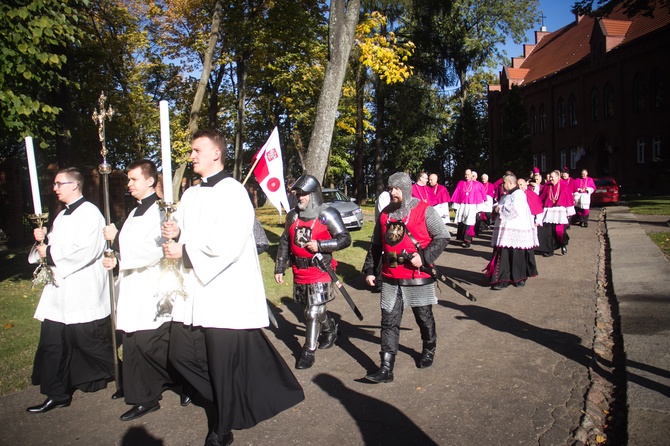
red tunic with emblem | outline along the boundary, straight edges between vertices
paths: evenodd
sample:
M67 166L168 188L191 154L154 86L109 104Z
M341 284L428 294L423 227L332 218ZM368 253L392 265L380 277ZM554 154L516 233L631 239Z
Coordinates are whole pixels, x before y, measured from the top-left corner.
M380 217L382 248L384 253L394 252L399 255L404 251L414 254L417 250L413 242L406 234L405 227L409 230L414 238L423 249L430 244L431 240L426 224L425 219L426 210L428 206L426 203L420 202L412 209L407 217L401 221L390 218L386 212L382 213ZM382 276L394 279L406 279L431 278L430 275L417 269L408 261L393 268L389 267L388 263L384 260L382 268Z
M308 221L304 221L298 218L290 227L290 249L292 254L296 257L306 258L310 259L314 256L305 247L306 243L311 240L326 240L333 239L327 227L321 220L321 218L317 218ZM292 269L294 277L294 282L298 284L307 284L321 282L330 282L331 279L327 272L321 270L315 266L310 266L307 268L298 268L297 262L293 262ZM337 263L333 257L331 267L335 272Z

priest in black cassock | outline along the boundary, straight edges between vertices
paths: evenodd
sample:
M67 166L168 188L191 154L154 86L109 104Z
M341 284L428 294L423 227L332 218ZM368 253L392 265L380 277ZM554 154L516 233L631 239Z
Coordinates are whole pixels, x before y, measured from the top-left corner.
M50 410L70 406L74 390L95 391L106 387L106 383L114 379L113 349L111 341L110 304L107 274L101 262L105 244L103 236L104 219L97 207L82 196L83 176L77 168L67 168L58 172L53 183L53 190L65 207L56 217L48 234L45 228L35 228L34 239L47 244L35 244L29 255L29 262L36 263L44 257L53 272L55 283L45 284L34 318L42 321L40 336L33 367L32 381L47 398L42 404L26 409L31 413L42 413Z

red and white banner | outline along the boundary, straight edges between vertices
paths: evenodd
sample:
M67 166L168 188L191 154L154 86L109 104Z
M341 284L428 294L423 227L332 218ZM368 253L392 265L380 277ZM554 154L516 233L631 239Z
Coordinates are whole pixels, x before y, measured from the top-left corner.
M287 213L290 211L285 185L283 163L278 132L276 126L265 144L252 159L252 165L258 160L253 172L259 184L272 204L276 207L281 215L281 206L283 206Z

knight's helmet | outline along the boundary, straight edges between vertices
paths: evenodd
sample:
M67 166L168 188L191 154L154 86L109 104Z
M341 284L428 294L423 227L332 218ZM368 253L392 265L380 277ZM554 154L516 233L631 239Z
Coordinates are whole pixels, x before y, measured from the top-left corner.
M310 193L310 198L308 206L308 210L317 208L323 204L323 199L320 182L313 176L311 175L301 175L292 186L291 190L295 190L298 195L302 195L306 193Z

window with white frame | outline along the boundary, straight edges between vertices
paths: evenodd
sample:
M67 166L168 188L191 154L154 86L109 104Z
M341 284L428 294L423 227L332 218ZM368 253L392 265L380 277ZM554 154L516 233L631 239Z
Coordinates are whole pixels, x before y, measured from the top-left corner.
M636 149L637 157L637 164L641 164L645 163L645 141L643 137L641 137L637 139Z
M568 105L569 125L572 126L576 126L577 124L577 116L576 103L576 99L574 94L571 94L568 100Z
M577 149L575 148L571 148L570 151L570 165L569 163L570 169L575 169L576 167L576 161Z
M599 117L599 95L597 87L594 86L591 91L591 118L593 122L597 122Z
M530 127L531 135L535 135L537 132L536 120L537 120L536 114L535 107L532 107L530 111Z
M562 170L565 165L566 167L567 163L567 151L564 149L560 151L560 165L559 170Z
M610 118L614 116L614 90L611 83L607 82L604 88L604 118Z
M661 136L657 135L652 137L652 159L655 161L660 160L661 156L661 151L662 147Z
M653 108L657 109L663 107L663 78L662 73L659 68L655 68L652 73L651 77L652 99L652 104Z

